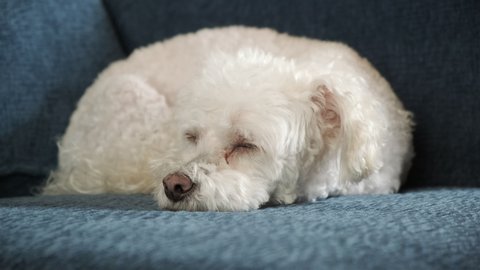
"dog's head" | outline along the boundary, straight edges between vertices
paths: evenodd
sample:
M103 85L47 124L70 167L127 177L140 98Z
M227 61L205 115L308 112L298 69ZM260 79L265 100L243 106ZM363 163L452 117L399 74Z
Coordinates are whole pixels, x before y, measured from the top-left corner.
M341 104L336 101L334 93L325 81L320 82L299 68L291 61L255 50L243 50L235 54L217 53L208 60L204 69L197 79L180 92L176 101L173 121L176 139L167 155L154 162L154 172L159 184L155 192L160 207L177 210L218 210L223 211L255 209L267 202L291 203L298 199L300 182L307 177L313 164L319 160L329 146L335 144L336 139L342 131L342 117ZM352 165L345 170L361 175L368 164ZM359 162L368 163L369 158L366 154ZM350 147L344 147L342 151L358 151Z

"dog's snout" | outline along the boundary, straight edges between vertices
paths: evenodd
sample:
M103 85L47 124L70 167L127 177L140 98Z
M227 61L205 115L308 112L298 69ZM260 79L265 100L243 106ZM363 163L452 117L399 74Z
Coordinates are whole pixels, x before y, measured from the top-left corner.
M186 196L188 194L193 190L194 185L190 178L184 174L180 173L175 173L169 175L163 179L163 183L166 196L173 202L177 202L183 200Z

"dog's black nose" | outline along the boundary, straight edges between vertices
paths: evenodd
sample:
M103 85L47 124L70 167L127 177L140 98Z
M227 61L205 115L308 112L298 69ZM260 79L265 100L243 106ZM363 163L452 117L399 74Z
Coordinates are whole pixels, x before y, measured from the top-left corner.
M194 185L190 178L184 174L180 173L175 173L169 175L163 179L163 183L166 196L173 202L177 202L183 200L186 196L188 194L193 190Z

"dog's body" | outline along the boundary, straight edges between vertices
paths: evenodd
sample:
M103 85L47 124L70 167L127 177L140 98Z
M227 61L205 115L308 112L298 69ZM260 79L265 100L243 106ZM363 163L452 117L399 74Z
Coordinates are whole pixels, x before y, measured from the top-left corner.
M59 169L53 173L44 190L44 194L75 193L154 193L161 208L193 210L253 210L266 202L287 203L344 194L391 193L398 190L412 156L410 114L405 110L387 83L370 64L343 44L292 37L269 30L240 27L229 27L201 31L181 36L137 50L128 59L114 63L103 72L82 98L59 145Z

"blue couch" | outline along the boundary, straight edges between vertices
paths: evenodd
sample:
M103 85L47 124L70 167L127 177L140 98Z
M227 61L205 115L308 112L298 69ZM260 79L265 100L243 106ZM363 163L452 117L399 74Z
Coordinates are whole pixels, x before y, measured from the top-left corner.
M0 269L337 269L480 269L480 25L480 5L477 0L451 1L399 1L313 0L297 1L143 0L92 0L72 1L50 0L0 0ZM231 24L265 26L296 35L342 41L349 44L370 60L390 82L408 109L414 112L416 121L415 140L416 156L406 184L400 194L337 197L306 204L262 208L257 211L234 213L160 211L150 195L30 196L56 165L56 138L62 134L79 98L98 73L112 61L126 57L134 48L196 29Z

